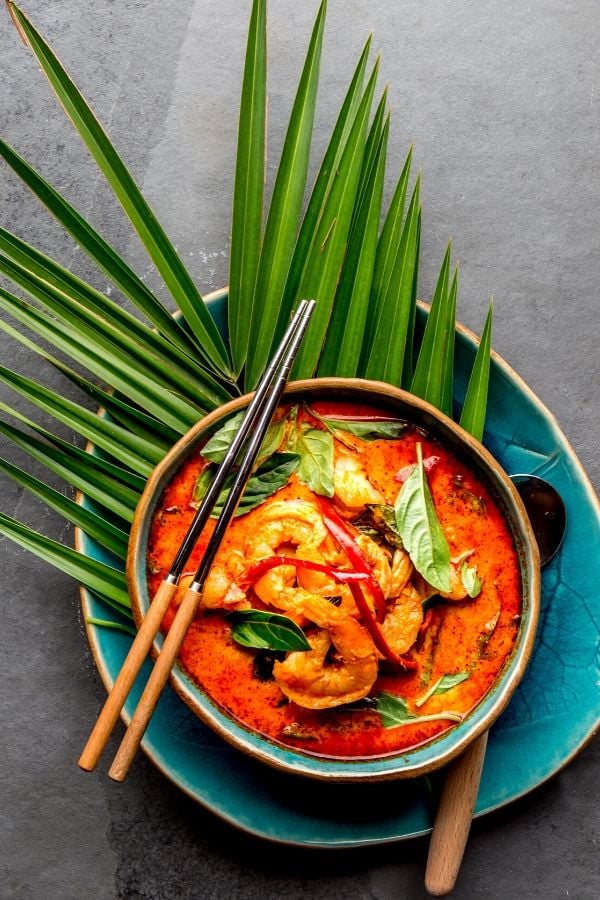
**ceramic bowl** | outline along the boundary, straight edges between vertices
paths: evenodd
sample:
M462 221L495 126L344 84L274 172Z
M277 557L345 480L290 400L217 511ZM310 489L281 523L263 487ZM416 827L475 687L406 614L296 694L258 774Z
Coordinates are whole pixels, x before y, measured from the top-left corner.
M422 428L445 445L485 482L506 517L517 549L522 581L522 616L515 645L491 689L462 722L425 744L390 756L344 759L321 757L287 747L250 730L219 706L177 665L172 672L171 684L182 700L218 735L255 759L287 772L330 781L355 782L414 777L437 769L464 751L471 741L487 730L504 709L523 675L532 651L540 604L540 570L538 550L525 509L509 477L485 448L451 420L429 404L406 392L383 383L357 379L324 378L290 383L285 391L287 400L303 398L309 401L337 399L372 405ZM127 565L127 575L134 616L138 627L149 605L146 564L147 543L152 516L164 489L178 469L227 418L247 405L250 396L244 396L226 404L199 421L171 450L153 472L137 507L131 533ZM159 634L153 648L153 656L159 652L163 638Z

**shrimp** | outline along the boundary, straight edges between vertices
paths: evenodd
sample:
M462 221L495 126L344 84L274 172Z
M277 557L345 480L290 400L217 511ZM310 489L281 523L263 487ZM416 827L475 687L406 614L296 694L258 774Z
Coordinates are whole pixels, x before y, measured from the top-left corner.
M392 584L392 573L388 555L384 549L366 534L357 534L355 540L369 564L371 565L374 577L378 582L385 597L389 597Z
M424 617L423 610L423 601L417 590L411 584L403 587L400 593L394 600L387 612L381 627L385 637L388 643L395 653L401 655L407 652L415 642Z
M248 600L244 591L236 584L236 579L245 572L245 562L241 553L235 549L218 555L205 582L200 603L200 609L218 609L233 610L249 608L251 604ZM185 593L193 581L194 575L183 575L180 581L174 599L175 605L180 605Z
M389 596L393 598L399 596L408 583L413 571L413 565L408 554L405 550L396 549L392 558L391 571L391 584Z
M281 547L293 545L299 558L318 558L318 549L328 536L321 514L310 502L302 500L285 500L273 502L262 510L254 519L251 530L244 547L244 557L251 563L275 555ZM262 602L280 608L288 608L281 605L286 596L285 591L293 585L298 575L294 566L279 566L264 574L254 585L254 591Z
M357 454L351 454L337 450L334 466L334 496L349 509L357 510L369 503L385 503L384 497L372 484L367 477L365 470L364 463Z
M300 589L296 589L292 607L296 613L304 616L320 628L308 638L312 650L291 652L283 662L276 662L273 671L275 681L286 696L300 706L311 709L325 709L356 701L368 694L377 677L378 661L376 648L366 629L354 618L346 612L335 607L323 598ZM328 663L327 657L332 643L338 660Z

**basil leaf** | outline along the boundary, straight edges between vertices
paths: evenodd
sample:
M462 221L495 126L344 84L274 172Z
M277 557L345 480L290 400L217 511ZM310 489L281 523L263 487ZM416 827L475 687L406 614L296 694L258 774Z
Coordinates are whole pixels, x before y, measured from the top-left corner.
M345 431L366 441L372 441L380 439L395 439L399 437L406 428L406 423L399 420L375 420L371 421L359 420L335 419L323 417L323 421L329 426L335 430Z
M246 412L241 411L226 421L224 425L216 431L203 447L201 451L201 456L213 462L220 463L224 458L228 449L240 426Z
M470 676L468 672L461 672L454 674L448 674L441 677L435 688L434 694L439 694L444 693L468 679Z
M214 433L201 450L201 456L213 462L218 463L222 462L234 438L238 431L245 414L245 410L236 414ZM273 454L280 446L283 435L285 418L270 424L260 449L258 460L262 460Z
M479 594L482 588L482 583L478 576L476 567L468 567L468 566L465 560L461 566L461 579L464 587L469 597L474 598Z
M450 553L448 544L436 513L423 464L421 445L417 444L418 464L400 491L395 505L396 521L404 546L417 570L431 586L442 592L451 591L450 568Z
M381 717L383 726L386 728L394 727L404 724L418 717L408 709L407 701L402 697L390 694L386 692L382 692L377 699L377 710Z
M299 479L315 493L329 497L333 497L334 489L333 473L334 469L334 451L333 436L328 432L315 428L307 423L302 423L292 431L288 440L288 448L299 454L300 458L297 474Z
M257 610L246 610L233 613L228 618L233 621L232 636L236 642L246 647L275 650L292 651L310 650L311 646L299 626L292 620L284 615Z
M383 692L378 696L376 708L381 717L382 725L386 728L391 728L419 722L448 720L458 722L463 721L463 714L451 711L447 711L421 716L415 714L408 709L407 701L402 697Z
M466 680L470 677L469 673L464 672L453 674L448 674L441 677L420 697L415 701L415 705L418 709L422 706L434 695L444 693Z
M260 505L274 493L286 485L291 475L299 465L300 458L297 454L287 453L276 453L269 457L254 473L249 480L236 511L236 517L245 514ZM210 466L202 472L196 482L193 494L193 504L199 504L205 495L212 478L212 471ZM220 515L236 475L232 473L227 479L224 487L210 516L216 518Z

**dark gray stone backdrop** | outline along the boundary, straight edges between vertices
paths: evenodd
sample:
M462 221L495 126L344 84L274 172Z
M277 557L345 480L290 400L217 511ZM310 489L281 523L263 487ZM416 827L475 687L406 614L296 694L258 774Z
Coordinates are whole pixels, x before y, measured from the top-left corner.
M600 155L598 46L600 27L595 0L533 0L529 2L330 0L314 155L318 160L362 42L371 28L382 51L381 82L389 82L393 114L390 173L396 172L411 140L423 175L423 229L421 295L429 298L448 235L461 265L460 320L480 333L489 294L496 297L494 346L554 412L596 485L600 469L598 410ZM185 798L141 758L123 787L112 784L102 772L86 777L75 767L79 752L104 693L86 647L75 584L7 541L2 541L1 714L0 897L27 900L77 900L217 898L421 898L426 841L348 852L307 852L268 845L235 832ZM235 129L249 2L226 0L122 0L118 2L22 0L25 7L67 65L116 143L204 292L226 283ZM598 864L598 743L588 746L563 773L525 798L474 826L456 898L594 898L600 895ZM0 119L4 136L87 214L152 283L154 274L115 203L4 13L0 9ZM316 4L276 0L270 3L270 177L277 155ZM0 221L103 287L85 260L4 168L0 173ZM3 477L1 509L68 543L71 529ZM61 377L1 335L2 363L66 390Z

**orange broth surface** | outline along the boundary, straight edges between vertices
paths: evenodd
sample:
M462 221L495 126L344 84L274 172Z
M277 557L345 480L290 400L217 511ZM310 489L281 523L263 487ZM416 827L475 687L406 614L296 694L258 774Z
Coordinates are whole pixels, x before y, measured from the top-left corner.
M405 698L412 712L422 716L448 711L466 715L489 690L514 645L521 613L521 584L517 554L508 524L484 483L437 441L409 425L398 439L366 442L350 436L368 458L366 469L371 483L384 495L386 503L393 504L402 484L394 475L416 460L416 443L421 442L424 458L434 455L440 458L427 475L436 510L449 544L451 557L473 547L468 566L475 565L483 587L477 597L454 603L434 598L425 605L433 611L428 625L408 654L418 665L415 671L404 671L382 661L370 698L384 691ZM191 677L212 699L249 728L279 742L308 753L339 757L365 757L389 754L421 744L454 726L448 719L384 728L379 713L366 702L316 711L304 708L287 699L274 680L266 678L257 663L257 652L234 642L228 618L217 610L200 614L189 629L180 653L180 661ZM205 463L197 452L184 463L165 490L153 517L148 548L148 587L152 596L167 572L195 512L191 504L195 482ZM334 402L312 404L316 412L336 418L385 417L379 410ZM221 549L241 548L252 528L252 512L233 520ZM432 695L419 709L414 705L441 676L468 672L469 678L445 693ZM292 474L287 485L267 500L312 499L313 493ZM185 570L194 573L214 526L211 520L202 535ZM167 630L176 610L170 608L163 624ZM253 607L265 609L264 605L250 592ZM339 507L340 514L347 519L356 516Z

